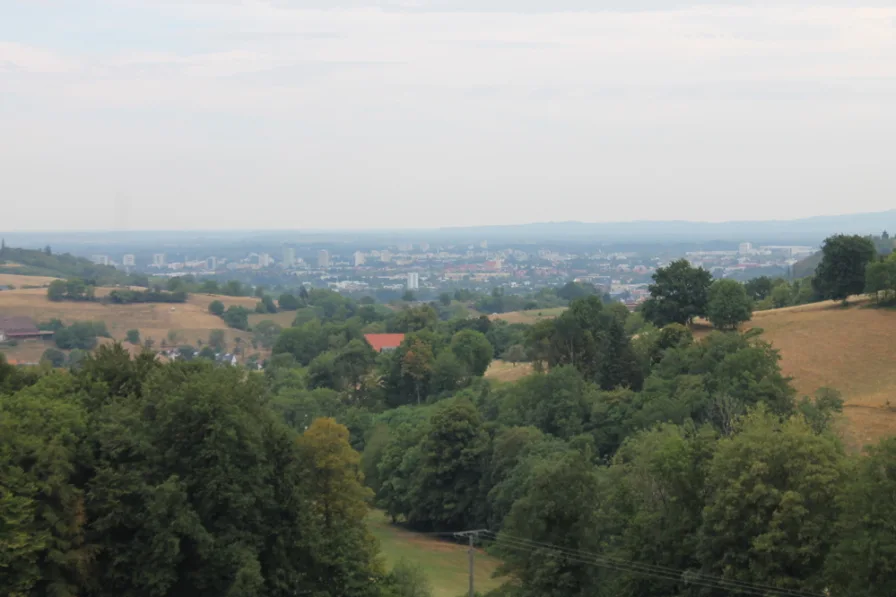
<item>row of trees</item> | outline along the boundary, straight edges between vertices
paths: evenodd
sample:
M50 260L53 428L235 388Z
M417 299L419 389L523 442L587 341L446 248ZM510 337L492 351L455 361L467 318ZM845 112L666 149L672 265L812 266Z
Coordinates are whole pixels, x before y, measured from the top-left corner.
M86 302L99 300L114 304L151 303L185 303L189 295L184 291L180 290L171 292L163 290L159 287L141 291L128 289L124 290L118 289L112 291L105 297L101 299L96 296L94 286L81 279L70 279L66 280L55 280L48 285L47 294L48 299L55 302L64 301L79 301Z
M743 284L730 280L714 280L706 269L693 267L685 260L678 260L656 271L653 284L649 288L651 296L643 305L643 314L646 320L660 327L671 323L688 324L698 317L705 317L718 329L735 329L739 324L749 320L753 309L778 308L826 300L845 300L851 296L866 293L873 295L877 301L890 302L896 300L896 258L892 254L878 259L873 239L861 236L836 235L826 239L822 249L822 258L813 276L791 282L782 279L758 278Z
M646 320L659 327L674 323L681 324L690 324L696 317L706 317L718 329L736 329L738 325L751 319L753 302L745 286L735 281L725 279L713 281L712 275L706 269L693 267L684 259L673 262L665 268L658 268L653 277L654 281L649 288L651 296L643 305L643 314Z

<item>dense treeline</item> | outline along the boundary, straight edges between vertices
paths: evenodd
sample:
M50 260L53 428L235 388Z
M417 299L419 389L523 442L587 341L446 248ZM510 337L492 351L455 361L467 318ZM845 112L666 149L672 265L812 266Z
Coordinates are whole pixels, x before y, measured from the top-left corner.
M161 365L148 354L132 360L122 348L103 348L75 373L37 376L0 363L0 543L0 593L7 595L101 596L140 595L380 595L389 583L376 557L376 546L363 525L368 490L360 483L357 453L350 448L346 429L329 419L318 419L299 437L267 407L263 380L238 370L197 363Z
M81 279L69 279L67 280L55 280L48 285L47 294L48 299L55 302L64 301L78 301L89 302L96 301L113 304L156 303L185 303L189 295L184 290L166 291L158 287L145 290L121 289L112 290L107 296L100 298L96 296L94 286Z

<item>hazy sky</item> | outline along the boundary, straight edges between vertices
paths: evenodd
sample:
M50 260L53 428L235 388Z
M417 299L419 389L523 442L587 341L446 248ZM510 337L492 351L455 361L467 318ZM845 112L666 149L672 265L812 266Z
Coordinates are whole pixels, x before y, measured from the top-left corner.
M0 230L59 229L431 227L561 220L606 221L641 219L765 219L880 210L896 207L896 6L885 0L679 2L672 0L280 0L265 2L116 0L0 0Z

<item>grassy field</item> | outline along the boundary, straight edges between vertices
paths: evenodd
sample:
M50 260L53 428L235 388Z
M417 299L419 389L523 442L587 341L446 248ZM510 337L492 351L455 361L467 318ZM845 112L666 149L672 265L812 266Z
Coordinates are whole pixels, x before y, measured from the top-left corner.
M267 320L273 321L284 328L291 327L296 317L296 311L284 311L274 314L262 314L252 313L249 317L250 328L262 321ZM254 309L254 304L252 308Z
M206 342L212 330L219 329L225 332L226 341L232 346L239 337L248 343L252 333L228 328L220 318L208 313L208 304L215 299L220 300L227 306L238 305L253 309L258 299L249 297L233 297L192 294L186 303L156 304L108 305L92 302L54 302L47 300L45 289L19 289L0 292L0 315L30 317L36 322L57 318L68 325L77 321L104 321L112 337L117 340L124 340L127 330L138 329L142 339L153 338L157 349L172 329L177 335L176 343L197 346L199 340ZM3 351L12 359L29 362L38 360L45 349L52 346L52 342L26 341L13 348L4 347ZM113 289L97 289L97 294L101 296Z
M532 363L512 363L500 360L493 360L485 374L486 378L504 382L510 382L518 380L532 373L533 369Z
M373 510L367 517L368 526L374 536L378 538L388 569L403 559L424 568L432 586L434 597L459 597L468 593L468 559L467 548L462 545L407 531L390 524L387 515L381 511ZM491 577L499 565L499 561L478 549L475 556L475 570L474 581L476 591L484 593L499 586L501 582Z
M16 274L0 273L0 286L12 285L18 288L25 286L47 286L57 278L42 276L32 276Z
M896 350L893 345L896 334L896 311L870 308L862 304L854 304L847 308L831 303L816 304L755 313L750 326L762 328L764 338L780 351L782 371L791 377L800 395L811 395L820 387L833 387L842 392L846 402L844 436L849 445L859 447L896 433Z
M565 311L567 307L555 307L557 308L539 309L511 312L491 315L489 319L496 320L504 320L510 323L516 323L533 324L542 319L548 319L557 317Z

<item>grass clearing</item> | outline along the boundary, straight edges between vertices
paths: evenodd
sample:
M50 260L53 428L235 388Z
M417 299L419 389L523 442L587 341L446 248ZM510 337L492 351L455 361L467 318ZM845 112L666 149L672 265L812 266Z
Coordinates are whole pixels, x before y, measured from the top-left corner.
M388 569L390 569L402 559L422 567L426 573L432 586L434 597L458 597L468 594L468 560L467 547L459 544L412 532L390 524L388 516L382 511L372 509L367 518L368 528L378 540ZM484 593L496 588L501 584L500 580L491 577L500 564L499 560L477 549L475 556L475 571L474 580L476 592Z
M532 363L515 363L499 360L493 360L485 374L486 378L502 382L511 382L516 381L531 374L534 370Z
M565 311L568 307L555 307L557 308L537 309L520 311L497 314L490 315L489 318L493 320L503 320L509 323L516 323L533 324L543 319L552 319L557 317Z
M291 327L296 317L296 311L282 311L275 314L266 313L266 314L253 313L248 316L250 327L254 327L258 323L262 321L269 320L279 325L283 328Z

